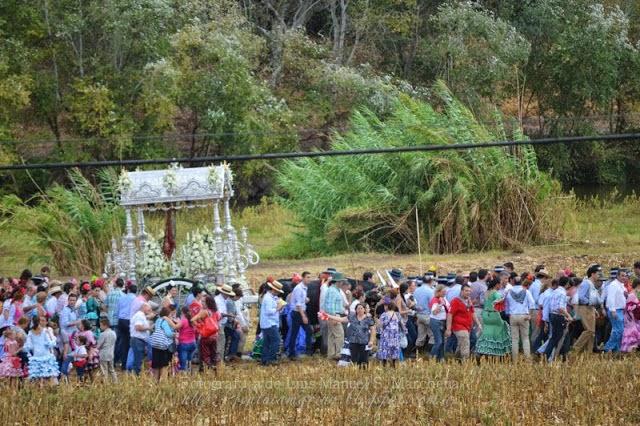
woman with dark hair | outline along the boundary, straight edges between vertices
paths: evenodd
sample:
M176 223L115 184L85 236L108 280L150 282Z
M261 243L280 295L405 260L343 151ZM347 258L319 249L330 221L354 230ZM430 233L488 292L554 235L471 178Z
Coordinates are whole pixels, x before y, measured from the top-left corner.
M205 365L210 368L215 368L220 361L219 355L217 351L217 342L219 327L218 329L210 335L206 336L201 335L199 347L200 359L200 369L202 370ZM196 315L192 317L191 322L197 329L201 326L204 326L205 321L212 321L207 318L211 318L217 325L221 318L221 314L219 313L213 296L207 295L204 300L204 308ZM202 328L198 330L201 332Z
M155 329L150 339L152 350L152 356L151 369L153 377L159 382L162 374L162 370L170 364L173 356L173 352L172 348L175 336L174 329L179 326L171 320L171 307L162 307L159 313L158 318L155 323Z
M375 334L375 323L371 316L367 315L364 303L357 303L355 307L355 313L349 315L349 317L343 317L330 315L326 315L326 319L332 320L343 323L348 323L346 339L349 343L349 347L351 362L357 364L359 368L366 368L368 364L368 355L367 346L372 347Z
M352 297L353 299L350 305L349 310L349 314L355 314L357 305L362 304L364 305L367 312L368 312L369 308L365 303L365 297L364 293L361 289L357 289L353 291Z
M443 284L439 284L434 291L434 296L429 303L430 311L430 318L429 325L435 340L430 353L431 357L435 357L437 361L442 361L444 358L444 337L446 326L446 320L450 307L449 303L445 296L446 292L446 288Z
M15 289L11 294L5 301L2 306L2 317L0 323L3 326L11 326L15 325L24 314L23 309L24 299L24 295L23 290L19 289Z
M26 270L23 270L20 276L18 284L21 288L26 288L27 284L31 279L33 276L32 272L28 269L24 269Z
M378 318L378 326L380 329L380 338L378 345L377 357L386 365L386 361L390 361L393 368L396 364L396 360L400 359L401 349L400 341L403 333L405 333L404 328L397 305L386 296L383 302L385 312Z
M480 355L505 356L511 353L511 339L508 324L501 318L501 312L504 311L504 299L500 291L502 285L499 279L493 279L488 284L488 289L485 296L485 302L483 307L482 318L483 330L481 335L476 344L476 352Z
M178 290L177 286L170 284L167 288L167 292L165 296L163 297L162 302L162 306L165 307L169 307L173 305L177 311L177 307L176 298L178 294Z
M90 320L93 328L98 329L99 325L100 305L95 294L95 288L92 288L91 284L85 281L80 288L81 299L80 306L78 309L78 318Z
M190 367L192 357L196 347L196 332L195 328L191 323L192 317L189 308L183 307L181 311L182 315L180 320L180 324L178 336L178 343L177 347L179 362L179 371L187 371Z

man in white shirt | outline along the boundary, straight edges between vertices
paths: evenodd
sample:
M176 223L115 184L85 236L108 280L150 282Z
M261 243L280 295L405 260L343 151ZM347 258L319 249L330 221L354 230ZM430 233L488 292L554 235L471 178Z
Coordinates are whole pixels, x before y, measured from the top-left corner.
M530 310L535 309L535 302L529 290L522 285L520 281L516 281L512 289L507 293L506 300L506 312L509 316L509 320L512 342L512 358L513 362L517 362L518 358L520 339L522 342L523 351L526 359L530 359L530 341L529 337L530 321Z
M331 273L325 272L320 276L321 282L320 289L319 304L319 308L323 309L324 304L327 292L331 278ZM321 354L326 356L328 344L328 321L324 320L319 320L320 329L321 337Z
M628 276L628 271L619 268L617 277L609 285L607 289L606 302L606 308L612 327L611 334L604 348L604 352L619 352L622 340L624 324L624 309L626 305L625 289L622 281L626 280Z
M528 289L532 296L534 301L534 306L530 311L530 316L532 323L531 337L530 340L532 344L532 349L533 351L534 342L536 342L541 331L537 321L539 309L539 300L541 293L543 287L548 289L551 279L543 265L537 265L535 273L535 279Z
M58 300L62 294L62 289L56 281L52 281L52 286L48 293L49 293L49 297L45 304L45 309L49 317L53 317L58 311Z
M27 286L26 294L25 294L22 306L23 314L30 314L32 310L36 308L37 301L36 300L37 287L31 282Z
M136 375L140 374L142 364L150 332L152 326L148 320L148 316L152 314L151 306L145 302L140 307L138 311L131 317L130 324L130 334L131 338L130 342L133 353L133 369Z
M223 284L217 288L215 297L214 298L218 312L223 316L219 322L220 331L224 329L228 321L227 299L234 295L231 285ZM225 334L222 332L218 334L217 343L217 350L221 359L224 359L224 357L226 346L226 339Z
M601 269L600 265L595 264L588 267L587 274L578 288L576 293L577 301L574 305L574 309L581 322L583 327L583 331L575 343L573 349L576 353L585 352L589 353L593 351L595 337L596 321L596 307L599 303L595 284L598 280Z
M240 327L241 331L238 346L237 352L244 353L244 347L246 343L246 339L248 331L250 326L248 316L248 311L245 306L241 297L237 298L234 298L234 302L236 309L236 319Z
M434 293L433 278L435 277L431 273L424 276L424 281L422 285L415 290L414 297L416 304L418 334L416 344L417 348L426 347L431 342L433 342L433 335L429 323L429 319L430 309L429 304Z

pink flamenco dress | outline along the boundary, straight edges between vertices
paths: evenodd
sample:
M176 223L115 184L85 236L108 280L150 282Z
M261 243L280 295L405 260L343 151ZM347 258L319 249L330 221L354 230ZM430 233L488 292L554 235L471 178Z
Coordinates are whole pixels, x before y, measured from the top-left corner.
M23 377L23 370L21 364L21 359L16 354L18 350L18 343L14 340L6 340L4 344L4 355L0 364L0 377L6 378L19 377Z
M631 291L628 296L624 312L624 327L621 348L621 352L632 352L640 346L640 301L636 295L635 291Z

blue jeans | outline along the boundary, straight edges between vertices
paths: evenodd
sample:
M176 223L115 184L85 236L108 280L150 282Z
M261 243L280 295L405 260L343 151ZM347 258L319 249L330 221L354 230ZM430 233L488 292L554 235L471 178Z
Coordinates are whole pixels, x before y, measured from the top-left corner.
M280 341L279 326L272 326L274 327L266 328L262 329L263 343L262 349L261 360L262 364L265 365L275 362L277 360L277 356L280 346Z
M61 373L66 376L68 376L69 372L69 367L73 360L73 355L67 355L63 360L61 366Z
M194 352L196 348L196 342L191 342L193 343L178 344L177 349L179 361L179 370L182 371L186 370L192 358Z
M309 356L312 352L312 338L313 332L309 324L304 324L302 321L302 316L297 310L291 313L292 324L290 336L292 337L289 340L288 357L292 358L296 356L296 346L297 338L300 328L303 328L305 332L305 351Z
M147 344L147 342L139 338L132 337L130 342L133 353L133 370L137 376L140 374L143 361Z
M475 348L477 341L477 337L475 329L475 327L472 327L470 334L470 352L473 353L475 352Z
M407 330L407 344L408 342L407 348L403 350L404 354L409 357L415 356L416 346L415 346L418 333L417 332L416 321L415 316L410 316L406 324Z
M557 355L565 355L561 347L557 347L563 337L565 329L567 325L567 320L563 315L551 313L550 318L551 336L545 350L545 354L548 360L550 361L554 360L552 356L554 349L557 349Z
M616 318L614 319L610 311L608 315L612 328L612 330L609 339L604 347L604 352L619 352L622 340L624 328L624 318L623 320L624 310L622 309L616 309Z
M87 367L75 367L78 380L81 381L84 379L84 375L85 369Z
M227 356L233 356L237 355L238 348L240 336L237 330L227 327L226 326L224 330L226 341L230 342L228 351Z
M453 333L446 339L445 344L445 352L455 353L457 349L457 339L456 337Z
M431 350L431 356L436 357L437 360L440 361L444 359L444 334L445 330L446 322L445 320L438 320L431 318L430 321L430 327L432 331L434 338L434 342L433 346Z
M551 329L551 325L547 322L542 322L544 323L540 326L540 330L534 342L533 340L532 348L531 349L532 353L537 353L539 349L548 338ZM544 331L545 326L547 327L547 332Z

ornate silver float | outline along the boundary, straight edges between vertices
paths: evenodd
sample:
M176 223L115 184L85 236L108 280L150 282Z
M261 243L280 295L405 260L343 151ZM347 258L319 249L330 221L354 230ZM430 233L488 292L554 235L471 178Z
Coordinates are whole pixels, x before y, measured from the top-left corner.
M119 239L112 239L112 249L105 257L105 274L116 275L147 285L165 284L171 280L176 283L203 282L208 285L225 283L229 284L240 283L247 303L253 300L245 275L247 268L260 262L259 255L249 243L246 228L242 228L239 239L231 220L230 200L233 195L233 174L227 163L217 166L190 168L182 168L175 163L165 170L122 172L119 180L120 202L125 210L126 223L125 234ZM213 207L213 217L205 236L197 235L206 250L196 256L200 262L197 270L185 266L173 255L176 250L175 235L175 210L209 207ZM145 262L145 255L149 256L151 245L157 255L159 243L150 239L146 231L144 214L148 211L164 211L167 215L167 230L163 238L162 249L169 271L162 276L141 275L141 267ZM147 259L148 264L151 260L161 262L157 259ZM185 290L191 285L186 285L181 290ZM186 246L181 253L186 253ZM187 259L190 266L192 259ZM184 257L190 257L188 252Z

